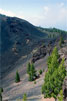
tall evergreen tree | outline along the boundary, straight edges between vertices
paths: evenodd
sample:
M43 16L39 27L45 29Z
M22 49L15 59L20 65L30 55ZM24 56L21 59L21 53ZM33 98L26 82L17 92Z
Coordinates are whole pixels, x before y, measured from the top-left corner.
M36 71L33 63L29 64L31 65L28 65L27 69L29 77L29 81L33 81L36 77Z
M52 56L49 56L47 61L48 67L48 68L52 68L53 69L57 68L59 64L58 60L59 56L57 48L55 47L53 50L52 54L50 55Z
M57 47L56 46L53 50L51 57L52 57L52 59L54 54L58 60L59 56Z
M63 58L60 65L59 64L58 72L58 76L62 78L59 79L63 81L65 77L66 73L64 62L64 58Z
M31 65L31 72L33 77L36 77L36 72L33 62Z
M18 72L19 71L16 71L16 75L15 80L16 83L20 82L20 76Z
M48 59L48 71L45 75L45 77L44 81L45 81L42 87L42 93L45 94L45 97L52 97L56 98L60 91L62 87L63 81L65 77L66 73L64 64L64 60L63 58L60 64L59 64L58 60L59 56L57 48L55 47L51 55Z

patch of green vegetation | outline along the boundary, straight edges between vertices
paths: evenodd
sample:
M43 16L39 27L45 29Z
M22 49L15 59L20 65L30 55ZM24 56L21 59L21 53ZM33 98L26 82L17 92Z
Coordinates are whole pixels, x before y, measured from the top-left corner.
M64 63L64 59L63 58L60 64L58 61L59 56L57 48L55 47L51 55L50 57L49 55L48 61L47 65L48 63L48 73L47 71L45 75L44 84L42 86L42 92L46 98L51 97L57 98L57 96L62 88L63 81L66 75L66 72Z
M58 101L63 101L63 96L64 98L63 94L63 90L60 90L58 98Z

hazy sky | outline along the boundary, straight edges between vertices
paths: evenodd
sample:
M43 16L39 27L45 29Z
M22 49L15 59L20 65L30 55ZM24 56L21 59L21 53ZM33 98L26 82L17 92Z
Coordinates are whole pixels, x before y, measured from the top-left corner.
M16 16L26 20L33 24L37 26L48 27L56 27L62 29L67 30L67 0L0 0L0 12L1 14L5 14L9 16Z

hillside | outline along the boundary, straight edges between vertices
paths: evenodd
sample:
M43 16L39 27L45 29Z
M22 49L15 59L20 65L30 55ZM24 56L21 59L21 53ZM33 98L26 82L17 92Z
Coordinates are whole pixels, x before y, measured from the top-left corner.
M3 15L0 14L0 19L1 31L0 35L1 37L0 46L0 50L1 56L0 54L1 59L0 57L1 61L0 59L1 63L1 77L4 72L4 74L9 71L11 70L9 69L12 69L16 62L23 56L27 56L35 47L40 46L38 45L42 43L49 44L47 43L51 40L55 40L58 36L59 39L60 34L64 35L62 36L66 38L67 32L54 28L53 29L47 28L38 27L34 26L27 21L25 20L14 17L10 17Z
M20 98L22 101L23 94L26 93L28 98L28 101L41 101L42 98L41 93L41 89L43 82L44 84L44 80L45 72L46 72L48 67L47 64L47 59L48 57L51 53L55 45L56 47L57 45L58 50L62 52L59 52L67 59L65 56L67 52L64 50L67 50L67 32L65 31L54 28L47 28L37 27L31 24L27 21L16 17L9 17L4 15L0 15L0 21L1 29L0 34L1 38L0 43L0 76L1 84L0 86L2 86L4 90L3 95L3 97L4 101L6 100L11 101L15 101L15 100ZM36 78L36 85L33 80L32 82L28 81L27 68L28 62L33 62L38 75L40 69L42 69L43 73L41 74L39 78ZM20 81L19 83L15 83L15 77L17 69L20 75ZM66 43L62 44L62 47L59 46L59 42L61 35ZM61 53L65 51L65 55L64 53Z
M1 37L0 45L1 49L0 47L1 59L1 71L2 73L6 71L8 71L8 67L10 69L14 65L17 60L18 62L18 58L19 60L21 56L25 56L25 55L29 54L36 45L37 42L43 39L45 39L45 38L47 35L40 31L36 29L37 28L28 22L22 19L21 19L14 17L8 17L4 15L0 15L1 31L0 35Z
M42 85L44 82L45 73L47 70L47 59L49 55L47 54L45 57L39 60L34 63L36 69L38 72L41 68L43 70L44 68L44 72L43 72L41 76L40 74L40 78L36 79L36 84L34 84L34 81L30 82L29 80L28 82L28 76L26 72L27 68L27 63L29 62L31 58L28 58L31 56L28 56L27 60L25 61L22 60L17 63L14 70L9 73L8 74L3 80L2 85L4 90L3 95L3 97L4 101L7 101L5 100L10 101L15 101L19 99L21 100L19 101L22 101L23 95L25 92L27 95L27 101L42 101L44 100L45 101L44 99L42 100L42 96L43 97L41 93L41 89ZM60 56L65 58L65 65L67 68L66 62L67 64L67 54L66 56L67 50L66 52L67 48L65 45L65 47L60 49L59 52ZM18 70L20 75L21 81L19 83L15 83L15 76L16 70Z
M47 28L37 27L38 30L44 33L47 33L48 35L48 37L54 37L52 38L57 37L59 37L61 34L66 40L67 38L66 39L67 36L67 31L61 30L62 29L52 28Z

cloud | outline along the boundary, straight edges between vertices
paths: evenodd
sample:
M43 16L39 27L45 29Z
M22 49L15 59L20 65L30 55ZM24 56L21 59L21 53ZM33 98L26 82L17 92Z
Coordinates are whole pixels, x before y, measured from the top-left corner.
M12 17L16 15L12 12L8 10L9 11L4 10L0 8L0 13L3 14L7 15L8 16L12 16Z
M23 12L19 12L19 14L17 14L13 12L8 10L4 10L0 8L0 14L3 14L7 16L16 17L23 18L24 20L24 17L22 13Z
M44 10L45 14L47 14L49 10L49 7L48 6L44 6Z
M38 26L39 25L43 27L56 27L61 28L66 30L67 24L66 26L67 22L67 9L64 3L58 3L60 4L48 5L43 7L43 12L39 12L41 13L36 17L35 17L28 19L32 24L33 22L33 24Z
M45 5L43 6L41 11L37 13L33 14L34 13L29 14L31 13L27 14L27 12L20 11L16 13L16 14L10 11L5 11L7 10L0 9L0 13L3 14L10 16L16 16L20 18L22 18L37 26L48 27L56 27L64 29L67 29L67 8L64 2L60 2L62 3L51 4Z
M58 6L63 7L64 5L64 3L62 2L58 4L60 5Z

